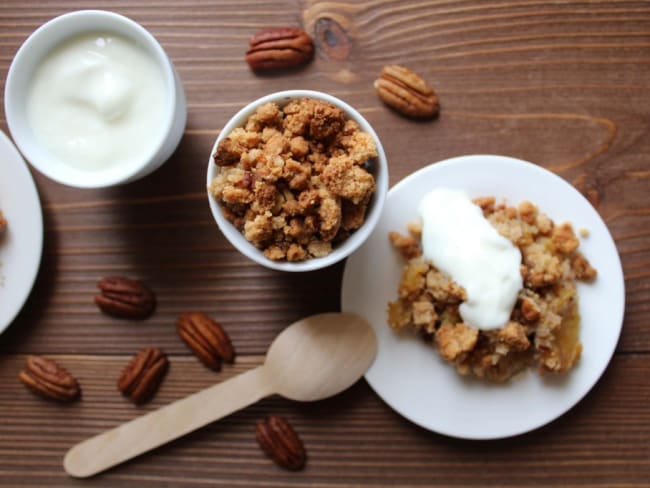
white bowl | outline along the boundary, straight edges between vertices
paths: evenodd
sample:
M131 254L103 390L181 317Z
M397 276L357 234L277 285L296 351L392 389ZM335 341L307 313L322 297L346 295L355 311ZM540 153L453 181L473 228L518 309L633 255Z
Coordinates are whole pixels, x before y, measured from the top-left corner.
M358 111L338 98L321 92L305 90L288 90L267 95L256 100L247 105L231 118L221 131L214 144L208 160L207 181L208 187L219 170L212 157L221 141L234 129L243 126L248 118L263 104L273 102L282 107L293 99L308 98L324 100L337 106L345 112L348 118L357 122L361 130L370 134L376 143L378 156L372 168L372 172L376 182L376 188L369 205L363 225L337 246L327 256L309 259L299 262L274 261L265 257L261 251L248 241L236 227L223 216L221 206L208 190L208 198L212 213L221 231L231 244L246 256L259 264L272 269L293 272L311 271L329 266L344 259L357 249L369 236L379 220L383 207L388 188L388 166L386 156L378 136L368 122Z
M29 162L44 175L56 181L70 186L88 188L105 187L125 183L143 177L156 169L170 157L180 141L186 124L186 101L182 85L171 61L155 38L139 24L127 18L112 12L96 10L84 10L72 12L55 18L40 27L30 35L17 52L10 67L6 80L4 102L8 127L17 146ZM28 120L27 105L31 79L42 61L52 50L70 38L89 33L112 33L128 39L145 50L162 70L166 93L166 101L160 127L144 157L103 169L86 170L67 164L45 147L35 134Z

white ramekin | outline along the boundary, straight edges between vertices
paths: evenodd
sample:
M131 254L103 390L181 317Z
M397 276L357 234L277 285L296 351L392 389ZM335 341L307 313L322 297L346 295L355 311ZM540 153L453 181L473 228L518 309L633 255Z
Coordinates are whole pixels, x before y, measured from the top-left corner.
M5 112L8 126L15 143L26 158L36 169L51 179L70 186L86 188L108 187L136 180L154 171L168 159L177 147L183 134L187 117L185 94L179 77L170 59L155 38L139 24L130 19L112 12L97 10L83 10L68 13L50 20L31 34L20 47L13 60L7 76L4 98ZM85 170L76 168L62 161L45 148L35 135L29 123L27 112L27 100L30 80L41 62L50 51L71 37L93 32L114 33L130 40L144 49L159 66L163 75L167 93L164 116L160 124L160 130L147 155L139 160L101 170Z
M235 128L243 126L248 117L256 111L259 106L272 101L282 107L292 99L309 98L324 100L341 108L349 118L357 122L362 131L369 133L375 141L378 155L371 168L376 181L376 188L368 209L363 225L337 246L327 256L309 259L299 262L274 261L264 256L262 251L249 242L235 226L224 217L221 206L208 190L208 200L213 215L221 231L231 244L243 254L254 261L268 268L282 271L297 272L310 271L327 267L344 259L357 249L371 234L381 215L389 184L388 167L386 156L379 138L367 120L356 110L348 104L337 98L325 93L307 90L289 90L269 94L250 103L233 116L223 128L214 144L208 160L207 181L208 187L219 170L212 157L221 141Z

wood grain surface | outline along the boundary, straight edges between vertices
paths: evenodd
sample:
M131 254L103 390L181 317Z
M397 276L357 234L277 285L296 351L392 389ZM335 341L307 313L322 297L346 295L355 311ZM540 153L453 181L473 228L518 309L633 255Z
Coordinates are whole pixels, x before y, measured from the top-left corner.
M0 337L0 484L7 486L526 486L650 486L650 205L650 1L435 0L431 1L370 0L365 2L176 0L63 1L5 0L0 3L0 90L15 52L27 36L46 20L71 10L97 8L113 10L140 22L161 42L180 72L188 98L188 125L178 150L163 167L144 179L119 188L83 190L61 186L32 171L40 194L45 224L43 259L35 287L21 314ZM534 432L502 441L472 442L448 438L420 429L389 409L363 381L333 399L304 405L274 397L90 480L72 480L62 471L62 456L73 443L259 364L270 342L289 322L313 313L338 310L342 264L307 274L284 274L264 269L239 255L218 231L207 206L204 186L210 148L221 127L242 105L264 94L290 88L316 89L334 94L359 109L379 134L389 159L391 184L426 164L465 153L497 153L530 160L559 174L585 194L598 210L615 238L625 271L626 311L622 335L610 367L587 397L563 417ZM302 25L317 41L316 59L304 70L280 75L255 76L243 60L248 38L260 27ZM423 123L405 120L379 103L371 85L381 67L394 62L414 68L433 84L442 104L439 119ZM200 310L216 316L228 331L238 352L237 363L215 374L199 364L176 335L175 318L186 310ZM92 302L97 279L112 273L144 278L156 292L160 303L154 316L142 323L119 321L100 314ZM54 405L34 397L16 380L26 353L54 357L78 377L83 389L82 401L69 405ZM135 408L116 391L115 380L130 356L143 346L159 346L169 354L172 367L157 396L145 407ZM306 470L295 474L283 471L262 455L254 440L254 423L268 414L282 414L292 422L306 444L309 458ZM7 133L3 111L0 126Z

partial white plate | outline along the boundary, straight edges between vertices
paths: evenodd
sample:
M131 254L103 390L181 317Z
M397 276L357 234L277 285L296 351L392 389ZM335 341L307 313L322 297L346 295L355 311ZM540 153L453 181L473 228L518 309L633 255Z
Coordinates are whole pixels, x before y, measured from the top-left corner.
M42 253L43 231L42 213L38 194L34 182L25 162L9 138L0 130L0 208L8 222L6 234L0 240L0 333L6 329L21 309L33 286L39 267Z
M585 198L564 180L550 172L528 162L501 156L476 155L454 158L428 166L407 177L390 190L380 222L366 243L348 259L343 276L341 304L342 311L360 314L372 324L378 339L378 355L365 376L369 384L386 403L403 416L426 429L450 436L469 439L495 439L517 435L537 428L557 418L577 403L593 386L606 368L616 347L622 324L624 308L624 283L621 263L613 240L603 221ZM562 377L540 376L534 371L526 371L502 386L459 376L452 366L440 359L436 351L413 333L396 334L390 330L386 320L386 303L395 299L404 261L390 245L387 235L390 230L405 232L407 223L417 219L417 207L421 198L436 185L466 190L471 197L492 195L516 205L525 198L536 204L557 223L571 221L576 229L589 229L590 235L581 241L580 248L599 273L594 284L578 284L583 354L575 369Z

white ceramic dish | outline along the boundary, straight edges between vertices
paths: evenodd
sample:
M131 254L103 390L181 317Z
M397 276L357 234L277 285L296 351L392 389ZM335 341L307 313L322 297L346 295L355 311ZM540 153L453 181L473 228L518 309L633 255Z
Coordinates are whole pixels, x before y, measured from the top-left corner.
M382 145L375 131L360 113L342 100L322 92L303 90L289 90L270 94L251 102L234 115L221 131L213 146L208 159L207 182L208 187L219 170L212 157L221 141L235 128L243 126L246 120L260 106L266 103L274 102L281 106L286 105L290 100L308 97L327 101L343 109L349 118L356 121L362 130L370 134L376 142L378 157L371 170L376 180L376 190L370 202L364 224L327 256L296 262L273 261L265 257L262 252L249 242L245 238L223 215L220 205L208 190L209 204L213 215L220 229L229 242L243 254L259 264L271 269L294 272L311 271L329 266L345 258L360 246L370 234L378 221L384 204L388 186L388 165Z
M29 171L20 154L6 135L0 131L0 209L9 223L6 233L0 240L0 334L8 327L22 307L32 288L40 265L43 236L43 223L40 203L36 187Z
M373 233L363 246L348 259L344 272L341 302L342 311L358 313L370 321L378 337L378 355L365 377L370 385L389 406L413 422L432 431L455 437L471 439L496 439L524 433L554 420L572 407L591 389L605 369L616 347L622 324L624 308L624 284L621 264L613 239L599 215L581 194L559 177L533 164L507 157L478 155L455 158L428 166L407 177L390 190L383 214ZM532 369L517 376L505 385L492 385L459 376L453 367L441 359L436 351L413 334L394 334L386 322L386 304L395 298L404 262L390 244L387 235L392 230L405 232L407 222L417 220L417 206L421 198L436 185L466 190L470 196L492 195L514 204L525 199L530 200L557 222L571 221L576 229L587 228L591 235L581 241L580 248L599 273L594 284L578 284L580 301L582 356L574 370L562 377L540 376Z
M7 123L14 141L27 160L38 170L50 179L70 186L86 188L107 187L136 180L154 171L169 158L180 142L186 124L186 99L180 79L170 59L155 38L140 25L132 20L112 12L97 10L81 10L59 16L42 25L27 38L14 57L7 76L4 100ZM151 148L147 156L123 165L116 165L100 170L84 170L65 163L47 150L35 135L29 123L27 112L27 100L30 80L42 59L53 49L68 39L82 34L98 32L113 33L131 40L145 50L160 67L167 92L166 106L157 139L152 141Z

